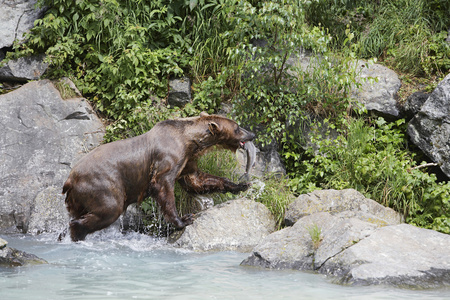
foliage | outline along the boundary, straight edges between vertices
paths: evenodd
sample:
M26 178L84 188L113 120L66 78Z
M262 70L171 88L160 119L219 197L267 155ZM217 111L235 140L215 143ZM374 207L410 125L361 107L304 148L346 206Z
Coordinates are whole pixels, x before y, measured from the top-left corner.
M319 147L318 154L311 148L307 151L311 158L301 162L305 171L291 182L293 189L300 193L307 192L319 188L329 188L338 189L353 188L361 192L367 197L375 200L404 214L408 222L444 232L450 232L449 222L450 218L450 183L437 183L435 174L424 173L420 168L414 168L415 162L413 154L407 150L404 134L404 120L400 120L394 123L387 123L380 117L374 122L366 124L363 119L349 119L345 121L347 129L343 130L336 140L324 139L317 135L314 141Z
M310 2L306 14L307 21L311 24L321 24L327 28L336 39L337 46L342 42L346 26L350 26L361 45L359 54L363 57L384 57L389 64L399 70L421 75L425 74L429 75L435 72L441 72L446 73L450 68L450 46L445 42L446 32L450 25L450 2L445 0L380 0L376 1L366 0L362 1L350 0L319 0Z
M263 146L275 142L279 145L279 149L285 161L287 169L293 174L300 170L299 162L304 150L304 144L301 127L312 116L330 117L334 118L352 106L351 94L354 89L359 87L362 82L356 80L358 74L361 70L356 67L354 47L350 43L354 35L347 29L346 34L346 41L347 47L342 50L345 55L339 56L327 49L330 38L322 29L316 27L311 30L305 30L302 35L301 40L281 43L269 38L267 45L261 48L254 47L249 55L252 59L245 65L240 94L234 100L234 109L238 119L250 125L252 129L257 129L260 133L258 140ZM314 49L308 66L302 66L300 62L301 53L296 52L295 46L300 42ZM288 56L292 62L287 64ZM245 54L245 47L241 55ZM286 35L291 36L288 30Z
M296 77L291 71L292 65L287 63L288 59L299 51L299 46L314 41L316 47L320 51L326 49L327 37L324 33L316 29L310 32L303 27L301 6L295 5L294 1L268 1L259 3L259 10L249 6L246 18L241 17L239 30L247 32L250 40L246 43L242 43L240 47L235 49L235 55L244 58L246 64L236 72L241 72L241 88L235 99L233 104L239 120L245 121L253 129L257 125L263 125L264 127L260 140L264 144L280 140L285 132L286 123L294 123L306 103L300 96L303 91L297 91ZM290 87L293 82L296 87ZM286 110L291 114L285 114Z
M242 8L246 6L246 1L230 0L214 0L206 1L204 0L199 3L191 6L191 10L184 22L183 30L183 34L188 36L190 46L188 51L192 57L190 64L190 71L196 83L199 83L212 76L214 78L222 73L223 69L236 64L237 60L232 58L229 54L229 49L233 48L236 41L230 34L234 25L232 20L235 14L239 14ZM198 1L190 1L192 3Z
M209 113L213 113L218 110L225 97L229 95L229 90L226 86L227 81L227 77L226 72L222 74L218 74L214 80L211 76L207 79L198 84L194 84L193 88L196 92L194 96L193 101L194 106L199 108L199 110L208 112Z
M277 227L280 230L284 225L284 220L286 207L294 200L294 198L289 188L289 179L286 177L281 177L275 174L267 177L262 181L258 179L252 180L252 185L249 190L245 193L245 197L259 202L265 205L271 212L275 218Z
M28 42L25 46L16 46L21 49L17 55L30 54L37 51L46 51L47 57L52 67L52 76L71 74L80 90L94 102L96 109L113 119L126 119L132 111L150 98L157 96L164 98L167 92L167 80L169 76L183 74L182 69L187 63L181 53L185 43L177 24L181 24L183 12L181 10L183 1L123 1L109 0L95 1L83 0L75 1L61 0L55 1L41 0L40 4L50 7L44 18L36 21Z

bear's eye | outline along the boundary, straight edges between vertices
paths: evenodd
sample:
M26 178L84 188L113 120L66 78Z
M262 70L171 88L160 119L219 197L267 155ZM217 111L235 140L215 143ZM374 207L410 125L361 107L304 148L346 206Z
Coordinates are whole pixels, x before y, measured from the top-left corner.
M238 125L235 129L235 134L239 134L240 132L240 128Z

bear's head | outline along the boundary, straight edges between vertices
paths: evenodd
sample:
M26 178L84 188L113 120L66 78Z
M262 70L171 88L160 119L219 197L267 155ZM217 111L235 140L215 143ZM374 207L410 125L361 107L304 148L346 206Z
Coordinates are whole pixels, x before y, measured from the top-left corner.
M210 115L204 112L200 113L200 119L206 123L208 127L209 138L209 142L213 144L235 152L239 148L244 148L246 142L250 142L255 138L255 134L241 127L234 121L224 117L216 115Z

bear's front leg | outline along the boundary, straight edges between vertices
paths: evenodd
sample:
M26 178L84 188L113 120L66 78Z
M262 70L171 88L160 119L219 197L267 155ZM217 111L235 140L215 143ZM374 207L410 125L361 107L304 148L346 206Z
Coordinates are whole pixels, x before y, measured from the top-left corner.
M187 226L192 224L194 220L194 214L189 214L184 216L180 218L177 212L176 208L173 184L169 184L168 182L164 182L161 184L157 184L152 188L150 190L150 194L154 200L158 203L164 216L165 220L171 223L178 229L182 229Z
M178 180L183 189L190 193L199 194L203 194L217 192L223 193L230 192L236 194L249 188L250 183L235 183L226 178L221 177L198 171L191 173L181 176Z

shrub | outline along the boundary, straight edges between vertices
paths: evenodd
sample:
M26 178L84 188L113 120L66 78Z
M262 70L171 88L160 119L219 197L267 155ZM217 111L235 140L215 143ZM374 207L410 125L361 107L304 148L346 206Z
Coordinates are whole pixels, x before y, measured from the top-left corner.
M353 188L361 192L367 197L392 208L404 214L407 222L445 232L450 232L449 222L450 218L450 183L437 183L435 175L422 172L422 168L415 168L415 163L414 155L407 150L404 134L404 120L400 120L394 123L387 123L380 117L375 122L366 124L363 119L348 119L346 128L336 140L322 140L319 136L316 142L319 146L318 155L311 147L308 151L310 158L302 162L305 171L294 179L291 183L298 193L308 192L318 188L329 188L338 189Z
M44 50L52 67L50 76L72 75L83 94L91 99L98 110L114 120L127 118L132 111L150 98L157 96L163 98L167 95L167 81L169 76L182 74L187 61L182 54L185 43L180 31L183 13L184 1L126 1L106 0L98 1L86 0L76 1L60 0L56 1L40 0L40 5L47 5L49 9L43 19L37 20L26 45L18 46L22 51L17 52L17 56Z

